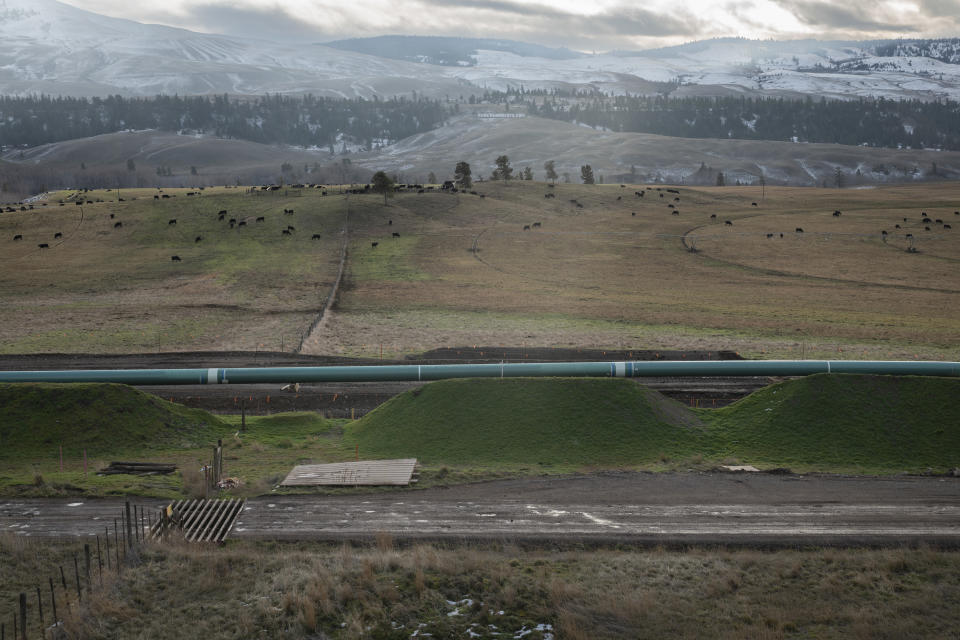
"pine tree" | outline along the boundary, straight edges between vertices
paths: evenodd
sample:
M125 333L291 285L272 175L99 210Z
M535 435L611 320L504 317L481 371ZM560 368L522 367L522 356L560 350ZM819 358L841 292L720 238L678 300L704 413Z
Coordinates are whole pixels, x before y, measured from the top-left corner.
M469 163L461 161L456 164L454 175L454 182L462 189L470 189L472 186L472 172Z
M558 176L555 170L555 163L552 159L544 163L544 168L546 172L546 179L550 181L553 184L555 184Z
M591 166L589 164L581 166L581 178L584 184L595 184L595 180L593 170Z
M395 182L382 170L376 172L372 177L372 189L374 192L383 194L385 207L387 204L387 198L392 196Z

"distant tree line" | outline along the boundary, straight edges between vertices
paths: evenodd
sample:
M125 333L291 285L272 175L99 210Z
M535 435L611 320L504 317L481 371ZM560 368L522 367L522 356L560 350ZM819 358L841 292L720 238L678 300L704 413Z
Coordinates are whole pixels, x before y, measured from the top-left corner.
M152 129L175 132L186 131L271 144L285 144L306 147L329 147L331 152L338 152L346 142L369 149L380 142L389 142L432 129L442 123L448 112L438 100L398 97L387 99L338 99L313 96L291 96L271 95L250 99L220 95L212 97L160 96L152 98L127 98L119 96L87 98L38 96L30 97L0 97L0 146L33 146L131 129Z
M510 100L518 108L525 106L530 115L575 122L619 132L638 132L689 138L723 138L757 140L773 140L889 147L960 149L960 103L948 100L927 102L917 100L863 99L847 101L808 98L804 100L734 97L712 98L672 98L664 95L630 96L540 94L528 93L512 94L503 93L499 98ZM499 97L488 93L485 97L496 103Z

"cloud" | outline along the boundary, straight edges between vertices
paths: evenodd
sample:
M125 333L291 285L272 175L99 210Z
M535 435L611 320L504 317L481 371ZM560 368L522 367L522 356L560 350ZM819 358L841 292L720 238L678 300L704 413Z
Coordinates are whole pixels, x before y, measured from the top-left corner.
M955 21L960 15L960 0L918 0L917 5L920 12L929 17L938 17L949 18Z
M911 24L904 24L882 5L843 5L817 0L780 0L776 3L791 13L802 23L808 26L834 31L838 30L855 31L870 33L883 32L891 32L898 33L919 31L919 28Z
M471 25L474 32L481 26L486 28L485 37L504 37L504 32L521 33L536 37L537 41L555 45L612 48L616 46L630 45L635 38L665 38L681 36L694 37L703 29L703 22L690 12L680 9L668 13L653 11L628 5L617 5L592 14L584 14L556 9L540 4L531 4L502 0L430 0L424 5L440 11L448 9L456 11L461 18L468 12L477 12L476 18L462 21ZM517 16L524 17L522 24L516 21Z
M271 6L241 6L212 3L187 5L178 20L190 26L186 28L207 32L272 40L305 42L314 41L326 35L325 30L314 23L291 14L283 7L278 4Z

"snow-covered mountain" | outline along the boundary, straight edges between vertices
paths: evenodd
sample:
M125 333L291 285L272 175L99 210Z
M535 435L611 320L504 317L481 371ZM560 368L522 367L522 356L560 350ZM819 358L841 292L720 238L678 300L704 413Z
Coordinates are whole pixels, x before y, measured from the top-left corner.
M345 97L406 94L413 91L430 96L453 96L523 85L528 88L593 88L610 93L651 92L651 82L679 82L674 95L719 95L824 96L842 98L881 96L893 98L960 99L960 43L955 40L878 42L760 41L726 38L649 51L563 56L545 49L513 43L498 50L482 49L484 41L420 38L387 38L389 53L382 51L384 41L362 46L351 40L350 50L317 44L297 45L199 33L105 17L52 0L0 0L0 94L109 95L306 93ZM429 64L445 58L436 52L456 44L456 59L470 64Z
M348 97L399 94L415 89L435 93L451 89L456 82L439 73L425 73L422 65L364 55L317 45L293 45L196 33L185 30L106 17L66 5L55 0L0 0L0 92L7 94L102 95L209 94L224 93L247 94L311 92L316 94Z

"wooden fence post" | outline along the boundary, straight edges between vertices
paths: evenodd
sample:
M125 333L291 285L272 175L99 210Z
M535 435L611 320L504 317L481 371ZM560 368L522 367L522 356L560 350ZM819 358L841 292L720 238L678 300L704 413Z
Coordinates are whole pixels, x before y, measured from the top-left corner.
M89 543L84 543L85 569L85 574L87 586L88 594L91 590L91 578L90 574L91 564L91 551Z
M70 611L70 607L68 593L66 584L65 575L61 564L59 567L61 577L61 581L62 587L64 591L64 597L68 612Z
M119 574L121 569L120 556L120 547L121 547L119 534L118 531L118 524L116 519L114 519L115 546L114 544L116 559L116 565L117 573Z
M111 560L109 540L109 525L105 529L105 547L107 563L108 570L111 569Z
M26 594L22 592L19 595L20 624L20 636L21 640L26 640L27 636L26 629Z
M42 599L40 586L36 587L36 591L38 603L38 616L40 624L41 636L42 638L44 635L44 623L43 618Z
M96 536L97 548L98 572L100 585L102 586L103 567L102 560L100 544L99 535Z
M82 602L82 598L80 578L79 574L78 561L76 553L75 552L73 556L75 568L75 575L76 587L78 598L78 603Z
M132 537L131 506L129 501L125 501L125 514L126 548L131 549L133 544Z
M54 623L55 625L58 621L58 618L56 608L55 591L52 578L48 577L51 594L51 600L53 613Z

